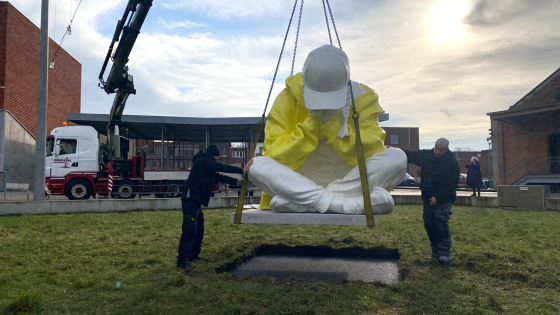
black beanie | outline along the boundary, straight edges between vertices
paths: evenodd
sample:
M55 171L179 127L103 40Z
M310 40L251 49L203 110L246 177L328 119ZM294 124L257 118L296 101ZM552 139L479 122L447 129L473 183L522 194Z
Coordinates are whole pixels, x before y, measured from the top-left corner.
M215 145L209 145L206 150L206 154L210 156L219 156L219 150L217 146Z

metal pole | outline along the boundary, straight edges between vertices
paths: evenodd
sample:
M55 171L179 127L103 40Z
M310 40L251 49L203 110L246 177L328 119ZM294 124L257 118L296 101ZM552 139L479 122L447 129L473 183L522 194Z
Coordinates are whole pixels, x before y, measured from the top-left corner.
M505 162L506 164L505 152L504 133L504 123L502 122L500 123L501 127L501 148L502 154L501 158L502 162L503 180L502 185L508 185L507 180Z
M6 197L7 183L7 172L3 171L0 171L4 176L3 175L4 179L4 192L3 190L4 197L4 201L6 201Z
M492 165L491 146L491 142L489 142L488 159L488 165L489 163L488 170L488 178L491 179L492 177L492 173L491 175L492 169L491 170Z
M411 150L411 146L410 131L410 127L406 128L408 129L408 148L409 152ZM409 165L407 162L407 173L410 173Z
M5 140L6 128L5 119L6 111L2 110L0 110L0 172L4 171L4 167L5 149Z
M206 128L206 144L205 142L206 147L207 149L209 145L210 147L210 139L209 130L208 126L204 127Z
M5 150L5 138L6 130L5 119L6 111L2 110L3 111L0 111L0 161L0 173L2 173L4 178L4 202L6 199L6 193L7 187L6 188L7 179L6 181L7 174L5 170L4 164Z
M41 13L41 36L40 45L39 68L38 96L37 115L37 119L35 169L34 192L34 201L44 201L45 170L46 148L47 109L48 93L48 69L49 65L48 58L49 54L48 21L49 0L42 0Z
M161 168L163 171L164 167L164 136L164 130L162 126L161 146Z

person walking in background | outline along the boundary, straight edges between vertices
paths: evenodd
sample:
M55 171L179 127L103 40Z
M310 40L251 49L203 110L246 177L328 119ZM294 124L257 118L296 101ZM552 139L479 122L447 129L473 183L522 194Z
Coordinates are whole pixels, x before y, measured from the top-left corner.
M408 159L408 163L415 164L421 167L422 172L420 186L422 199L424 203L423 212L423 217L425 228L431 244L432 254L430 258L437 259L441 265L448 265L451 261L451 232L449 226L449 220L452 213L451 209L456 199L456 188L458 184L460 174L460 170L455 155L448 149L449 143L448 139L441 138L436 141L433 150L408 151L404 151Z
M473 190L473 194L470 196L476 196L476 192L478 192L478 196L480 197L480 190L483 183L482 179L480 163L476 157L472 157L469 164L465 165L468 170L467 175L467 185L469 185Z

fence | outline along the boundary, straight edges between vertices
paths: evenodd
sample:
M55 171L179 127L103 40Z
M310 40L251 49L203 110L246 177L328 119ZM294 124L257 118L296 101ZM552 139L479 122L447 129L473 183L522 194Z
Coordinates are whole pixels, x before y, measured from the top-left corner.
M527 175L560 175L560 157L553 157L551 158L543 158L527 159L518 164L505 174L505 183L513 184Z

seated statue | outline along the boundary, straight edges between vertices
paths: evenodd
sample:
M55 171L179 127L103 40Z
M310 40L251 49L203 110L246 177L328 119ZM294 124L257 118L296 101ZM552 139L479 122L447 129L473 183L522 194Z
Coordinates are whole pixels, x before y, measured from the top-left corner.
M310 212L352 214L364 214L365 210L355 145L356 135L351 113L352 100L349 86L350 70L347 55L341 50L331 45L325 45L312 51L305 62L303 72L286 78L286 87L277 97L267 117L263 157L255 157L249 172L249 179L263 191L260 208L281 212ZM355 103L359 116L360 133L364 149L373 214L388 214L393 211L394 202L388 191L405 179L407 159L403 151L395 148L387 148L384 144L385 132L378 124L378 118L384 111L378 103L378 95L366 85L351 81Z

